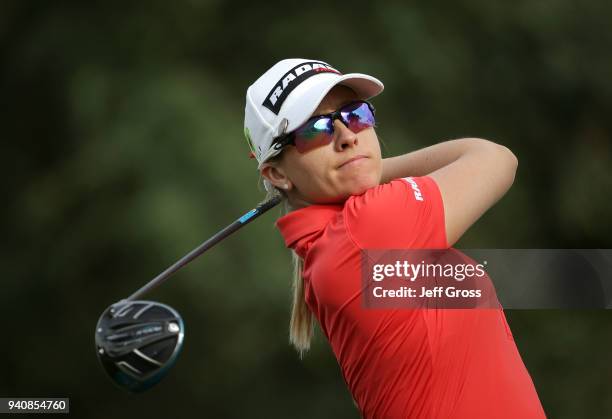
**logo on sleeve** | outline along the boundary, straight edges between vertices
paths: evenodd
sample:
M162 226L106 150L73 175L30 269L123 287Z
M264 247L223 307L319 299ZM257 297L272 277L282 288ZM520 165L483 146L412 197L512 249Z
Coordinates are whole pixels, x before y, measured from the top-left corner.
M411 177L407 177L402 179L406 180L409 184L410 184L414 194L416 200L420 201L424 201L424 200L418 185Z
M282 105L289 94L300 84L309 78L315 75L325 73L335 73L340 75L342 73L325 63L321 62L310 61L302 63L285 73L268 94L262 105L276 114L278 114Z

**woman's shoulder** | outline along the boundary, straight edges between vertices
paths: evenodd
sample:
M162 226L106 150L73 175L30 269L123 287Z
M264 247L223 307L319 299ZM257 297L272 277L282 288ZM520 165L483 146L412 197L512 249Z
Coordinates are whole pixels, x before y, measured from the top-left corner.
M426 176L421 177L409 177L395 179L387 183L381 184L366 190L363 194L350 197L345 204L344 210L345 222L358 243L383 243L373 237L387 238L387 241L408 246L415 243L415 236L431 237L436 236L443 236L445 226L443 206L440 193L434 180ZM434 241L442 243L445 239L441 238Z
M427 176L419 177L407 177L394 179L389 182L377 185L368 189L359 195L354 195L349 198L345 204L355 209L364 209L367 207L379 207L386 208L390 204L394 204L403 203L408 204L412 202L417 203L422 203L428 200L434 200L440 198L437 186L432 178Z

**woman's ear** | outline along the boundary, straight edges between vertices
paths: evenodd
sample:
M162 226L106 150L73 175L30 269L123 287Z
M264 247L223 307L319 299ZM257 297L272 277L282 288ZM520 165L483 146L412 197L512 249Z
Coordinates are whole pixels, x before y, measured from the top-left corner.
M271 164L264 164L264 166L260 169L261 175L265 177L272 185L278 188L282 189L286 191L291 187L291 182L286 175L283 169L280 167L275 166Z

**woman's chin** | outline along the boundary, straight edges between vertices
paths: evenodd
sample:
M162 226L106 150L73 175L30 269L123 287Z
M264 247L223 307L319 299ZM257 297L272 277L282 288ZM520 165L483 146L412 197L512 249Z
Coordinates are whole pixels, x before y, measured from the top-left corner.
M363 193L367 190L374 187L379 185L380 182L378 177L373 173L368 173L366 174L362 173L354 178L350 184L350 189L351 195L359 195Z
M336 204L341 203L351 196L360 195L364 193L369 189L378 186L380 182L380 177L374 172L360 172L349 178L339 179L338 180L336 189L337 193L323 196L310 196L311 199L307 202L325 204Z
M363 193L367 190L380 184L380 176L379 171L369 166L361 168L356 166L351 170L346 170L340 173L340 175L337 180L341 184L346 187L344 189L349 195L359 195ZM360 159L359 161L369 162L370 159Z
M369 189L378 185L378 182L372 179L364 179L359 182L355 182L350 188L347 193L347 197L353 195L360 195L364 193Z

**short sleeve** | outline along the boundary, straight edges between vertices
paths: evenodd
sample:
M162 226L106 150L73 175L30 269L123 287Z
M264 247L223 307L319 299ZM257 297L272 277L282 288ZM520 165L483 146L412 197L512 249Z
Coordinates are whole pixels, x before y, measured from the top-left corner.
M432 249L447 248L444 210L442 197L439 188L434 179L428 176L421 177L409 177L396 179L388 183L371 188L362 194L350 197L345 203L344 214L348 231L356 245L361 248L379 249L408 248L428 248Z

